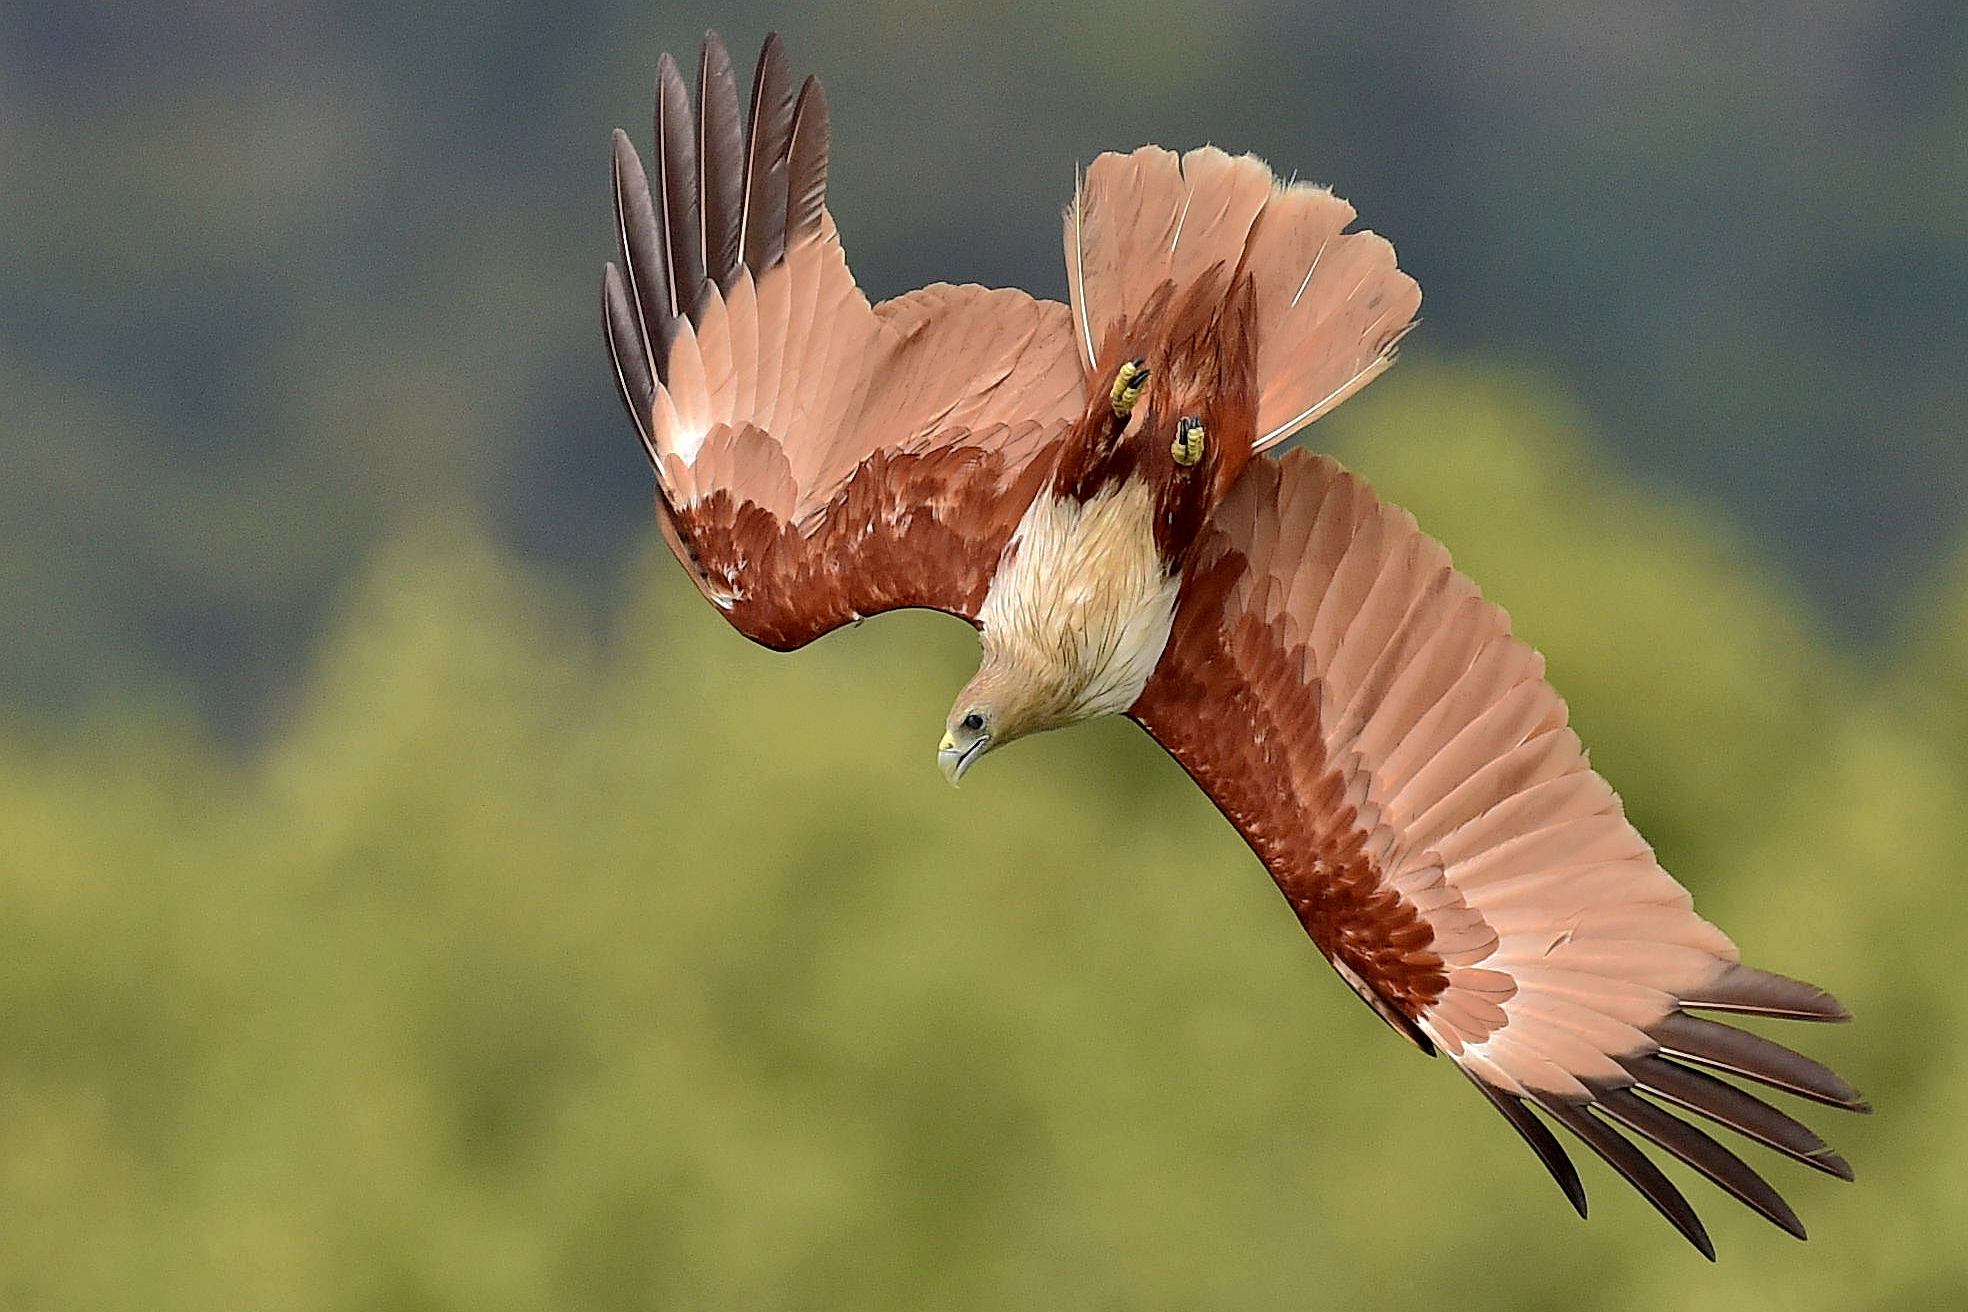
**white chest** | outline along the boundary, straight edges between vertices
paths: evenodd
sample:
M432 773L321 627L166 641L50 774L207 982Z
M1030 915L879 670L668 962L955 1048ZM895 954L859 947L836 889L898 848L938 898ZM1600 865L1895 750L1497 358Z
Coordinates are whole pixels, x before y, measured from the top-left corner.
M1154 544L1152 489L1137 479L1081 504L1044 493L1032 503L1015 534L979 614L985 647L1052 682L1063 719L1075 721L1118 713L1134 703L1158 663L1170 632L1181 580L1168 574Z

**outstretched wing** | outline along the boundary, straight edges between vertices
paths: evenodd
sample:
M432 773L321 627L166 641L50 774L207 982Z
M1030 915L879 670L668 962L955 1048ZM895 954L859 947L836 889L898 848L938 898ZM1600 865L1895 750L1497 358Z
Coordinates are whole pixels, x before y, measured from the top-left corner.
M1740 965L1735 944L1692 911L1689 894L1660 867L1582 751L1537 656L1410 518L1329 460L1295 450L1279 461L1254 461L1221 508L1160 665L1131 713L1200 784L1261 857L1318 947L1366 1002L1424 1051L1442 1048L1530 1144L1583 1215L1584 1190L1556 1137L1528 1108L1533 1105L1604 1157L1707 1256L1714 1254L1695 1212L1621 1128L1663 1147L1790 1233L1805 1233L1791 1209L1748 1164L1670 1108L1695 1113L1822 1171L1850 1179L1850 1167L1805 1126L1704 1066L1832 1105L1865 1110L1855 1090L1825 1067L1752 1033L1693 1014L1705 1010L1809 1020L1845 1020L1840 1004L1816 987Z
M700 58L695 112L673 59L659 62L654 188L626 134L614 134L614 196L622 265L606 267L602 299L617 384L656 473L664 535L701 590L743 634L772 647L793 648L857 617L899 607L926 606L975 618L1003 545L1051 465L1057 445L1086 396L1065 307L1014 291L937 284L872 308L853 281L824 201L830 128L820 84L810 77L796 94L776 35L764 42L747 121L741 123L733 68L714 32Z

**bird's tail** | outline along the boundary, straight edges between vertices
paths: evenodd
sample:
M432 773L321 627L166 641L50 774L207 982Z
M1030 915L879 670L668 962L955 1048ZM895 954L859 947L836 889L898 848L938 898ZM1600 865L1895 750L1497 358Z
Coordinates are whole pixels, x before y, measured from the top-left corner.
M1102 154L1089 168L1065 217L1065 245L1074 323L1088 371L1095 369L1111 327L1140 313L1161 285L1173 283L1178 295L1199 278L1221 277L1226 293L1240 273L1251 273L1256 288L1259 403L1256 450L1275 444L1345 400L1392 363L1394 343L1413 324L1421 296L1416 282L1396 267L1392 245L1369 231L1342 232L1355 216L1354 208L1322 187L1280 181L1262 160L1205 147L1181 156L1151 145L1127 154Z

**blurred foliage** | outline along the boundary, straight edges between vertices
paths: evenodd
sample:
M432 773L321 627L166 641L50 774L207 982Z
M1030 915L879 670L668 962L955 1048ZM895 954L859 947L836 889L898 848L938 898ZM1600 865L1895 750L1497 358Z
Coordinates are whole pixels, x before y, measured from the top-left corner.
M1081 3L707 0L459 0L440 11L370 0L65 1L0 7L0 396L7 398L8 463L0 498L0 613L31 618L0 627L0 689L43 723L136 686L189 686L224 736L249 742L293 706L297 668L327 604L403 516L437 509L471 518L526 558L601 577L621 568L645 524L638 461L606 379L594 304L608 233L606 130L619 122L643 136L657 52L691 57L706 26L724 31L742 67L765 29L782 27L796 65L824 76L837 130L831 201L858 277L879 298L940 278L1065 291L1056 219L1078 164L1146 140L1248 149L1349 196L1423 282L1426 322L1410 351L1528 358L1560 381L1633 470L1725 509L1843 639L1870 634L1942 564L1968 504L1968 372L1968 6L1925 0L1763 0L1726 9L1662 0L1376 5L1268 0L1085 0Z
M0 740L0 1210L0 1306L49 1309L1182 1308L1944 1308L1968 1299L1968 1135L1957 1112L1968 1073L1956 889L1968 818L1968 573L1934 595L1890 677L1849 665L1711 513L1618 477L1581 444L1579 419L1522 376L1404 366L1318 432L1443 538L1543 650L1605 772L1750 960L1831 986L1860 1020L1788 1035L1853 1077L1881 1108L1871 1119L1812 1112L1860 1172L1850 1187L1759 1153L1815 1233L1802 1247L1691 1179L1723 1257L1710 1268L1595 1161L1584 1165L1595 1218L1580 1224L1519 1142L1449 1069L1397 1044L1330 974L1239 839L1145 736L1118 722L1040 738L986 764L955 794L931 763L940 717L975 657L967 629L940 616L889 616L783 658L747 645L646 545L600 623L565 582L448 515L396 532L339 600L290 723L244 763L167 705Z

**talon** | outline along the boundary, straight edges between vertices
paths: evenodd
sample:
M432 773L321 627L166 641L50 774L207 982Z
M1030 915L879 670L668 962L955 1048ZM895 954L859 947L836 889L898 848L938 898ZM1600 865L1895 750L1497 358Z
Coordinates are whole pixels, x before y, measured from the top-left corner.
M1175 439L1171 448L1172 457L1179 466L1189 467L1196 465L1203 457L1205 446L1205 430L1199 418L1192 416L1186 416L1178 421Z
M1150 372L1144 360L1137 359L1120 365L1111 390L1110 399L1114 414L1119 418L1126 418L1146 385Z

